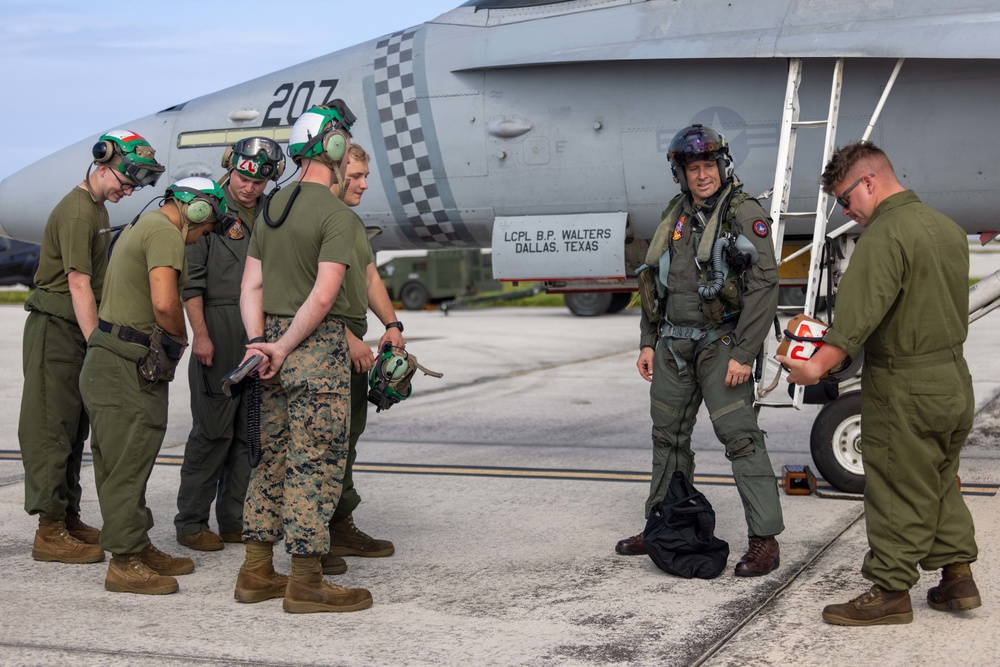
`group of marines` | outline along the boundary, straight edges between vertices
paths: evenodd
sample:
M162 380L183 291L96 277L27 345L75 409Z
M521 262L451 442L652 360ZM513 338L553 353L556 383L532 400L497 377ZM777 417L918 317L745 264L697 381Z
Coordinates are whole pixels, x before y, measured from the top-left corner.
M247 555L236 580L235 599L246 603L281 597L288 612L353 611L372 605L369 591L333 586L322 575L346 572L344 556L387 557L395 553L392 542L372 538L354 526L353 511L360 502L352 477L357 442L366 425L368 377L376 358L365 339L369 306L387 328L378 343L404 349L402 326L376 270L365 226L353 211L367 188L369 155L351 140L352 113L340 100L305 111L291 128L288 153L298 168L294 184L265 196L265 187L283 176L286 159L274 139L251 135L225 148L219 182L203 176L184 177L166 188L158 209L141 215L120 230L110 228L107 206L158 180L164 170L148 141L132 131L113 131L99 137L85 179L54 208L45 228L35 290L27 301L23 356L24 375L19 438L25 470L25 510L39 519L31 553L36 560L69 563L99 563L111 552L104 588L117 593L168 594L180 589L175 577L195 571L193 559L165 554L149 539L154 517L146 502L146 486L167 429L168 386L191 334L189 370L192 422L180 474L175 529L178 543L196 551L218 551L228 543L244 543ZM225 375L254 354L263 357L258 366L262 457L253 471L246 453L250 391L222 392ZM103 524L95 529L81 520L81 464L88 433ZM274 572L272 545L283 540L292 562L290 576ZM208 527L213 501L219 532Z

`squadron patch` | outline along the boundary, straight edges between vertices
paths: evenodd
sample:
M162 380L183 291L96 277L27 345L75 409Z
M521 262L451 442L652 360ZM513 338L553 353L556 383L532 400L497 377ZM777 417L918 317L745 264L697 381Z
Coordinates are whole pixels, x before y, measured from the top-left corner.
M766 238L768 236L769 230L767 223L761 219L757 219L753 224L753 230L756 235L762 238Z
M227 233L229 238L233 240L239 240L244 238L245 234L244 229L239 218L237 221L230 226Z
M672 237L672 241L677 241L681 239L683 235L684 217L685 216L681 216L676 224Z

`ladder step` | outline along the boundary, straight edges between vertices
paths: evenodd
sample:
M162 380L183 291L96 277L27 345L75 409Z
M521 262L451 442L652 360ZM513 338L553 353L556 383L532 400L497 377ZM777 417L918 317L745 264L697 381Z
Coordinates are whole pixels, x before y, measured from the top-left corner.
M815 218L816 214L816 211L808 212L793 212L787 211L785 212L781 212L781 217L800 218Z
M796 121L792 123L792 127L797 128L806 128L821 127L826 128L828 123L828 119L821 119L823 120L807 121Z

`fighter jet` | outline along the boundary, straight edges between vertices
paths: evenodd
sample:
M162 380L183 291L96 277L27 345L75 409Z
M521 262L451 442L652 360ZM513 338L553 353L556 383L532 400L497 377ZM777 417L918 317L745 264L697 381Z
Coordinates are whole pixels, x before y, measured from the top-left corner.
M666 160L667 145L677 130L697 122L724 133L747 193L777 192L772 211L820 210L825 202L816 185L832 128L839 145L867 134L892 157L905 184L972 233L1000 231L996 154L1000 139L991 111L1000 97L1000 12L990 0L930 1L714 0L470 0L431 21L174 106L123 125L147 137L166 166L167 183L189 176L220 176L219 155L237 139L258 134L286 142L291 124L309 107L341 97L358 117L352 134L375 157L370 188L358 210L379 249L492 247L495 277L505 280L543 280L551 290L588 292L576 312L592 314L625 308L632 275L669 199L678 191ZM95 128L94 134L0 182L0 231L15 238L37 242L51 208L77 181L98 135L111 128ZM814 238L814 220L789 219L779 236L787 244ZM112 208L113 224L128 222L145 202L140 194ZM788 119L827 128L811 137L807 129L789 146ZM860 469L860 455L849 451L841 465ZM790 67L802 67L792 93ZM835 211L830 227L847 222ZM801 276L785 279L787 284L806 284ZM783 167L795 153L795 171Z

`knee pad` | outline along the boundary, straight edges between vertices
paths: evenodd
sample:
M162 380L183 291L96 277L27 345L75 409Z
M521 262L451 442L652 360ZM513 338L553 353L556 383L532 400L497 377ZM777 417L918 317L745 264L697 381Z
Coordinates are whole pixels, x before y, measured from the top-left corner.
M735 441L726 443L725 445L726 453L726 458L731 461L735 459L741 458L753 455L756 451L756 444L752 438L742 438Z

